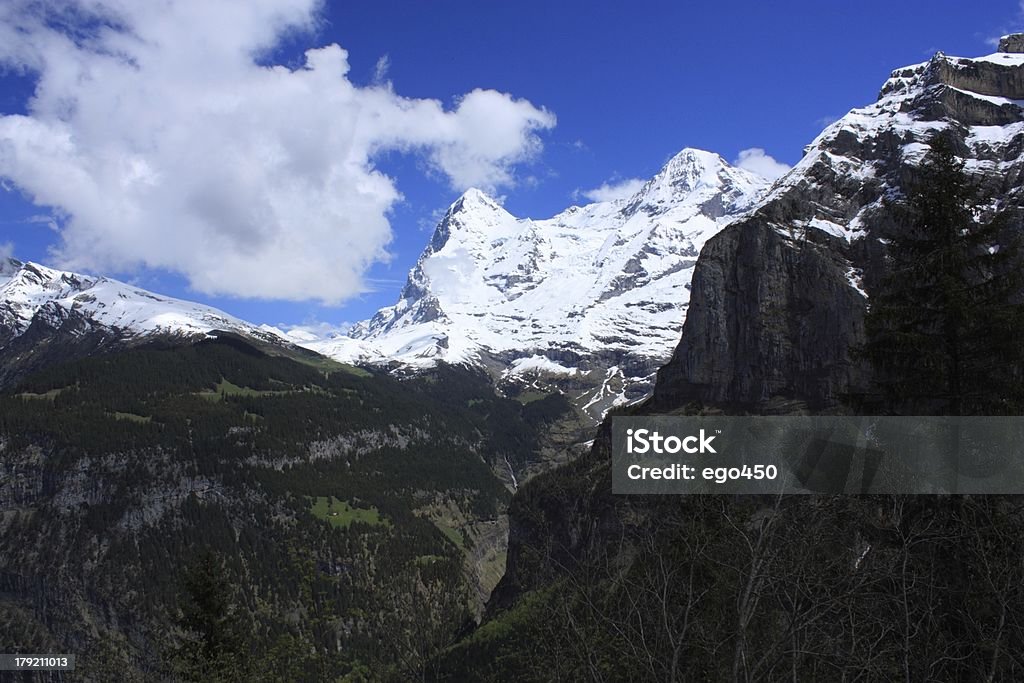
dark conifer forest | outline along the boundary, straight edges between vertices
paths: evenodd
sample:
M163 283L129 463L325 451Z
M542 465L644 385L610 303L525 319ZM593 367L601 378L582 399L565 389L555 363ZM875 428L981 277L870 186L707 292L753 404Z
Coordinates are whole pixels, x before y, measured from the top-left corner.
M22 649L81 651L77 675L98 680L158 680L356 680L370 670L377 676L403 681L470 625L489 574L500 573L501 558L474 561L473 547L496 543L494 530L511 494L493 471L534 458L541 431L568 408L558 395L526 404L496 396L487 378L477 373L446 367L403 381L303 355L269 355L250 342L228 334L193 344L161 344L50 367L0 395L0 443L5 481L1 621L6 639Z

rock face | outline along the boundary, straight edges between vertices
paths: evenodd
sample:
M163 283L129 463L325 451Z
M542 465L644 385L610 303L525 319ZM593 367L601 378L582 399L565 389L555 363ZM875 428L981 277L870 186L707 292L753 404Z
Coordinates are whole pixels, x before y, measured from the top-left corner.
M839 239L828 235L790 236L779 233L769 221L750 219L741 230L732 230L704 248L699 269L695 274L686 336L672 359L659 374L656 389L657 402L666 405L694 400L740 408L768 407L774 402L796 398L805 400L813 408L823 408L836 402L845 390L860 383L863 373L847 356L848 345L862 333L863 297L848 281L848 251Z
M883 248L876 235L888 219L881 205L885 196L898 196L922 158L929 138L940 129L954 133L969 171L1001 199L1001 208L1019 212L1024 203L1021 185L1024 143L1024 55L1000 53L971 60L939 54L928 62L896 70L883 87L876 103L853 111L826 129L809 147L800 163L776 184L758 207L708 241L695 268L688 315L679 345L669 363L659 372L651 409L672 409L691 401L769 412L779 409L835 410L847 395L865 390L868 377L849 352L862 341L867 290L878 275Z
M845 398L869 387L868 370L849 353L863 340L863 320L870 292L880 272L885 247L877 237L891 219L881 203L886 196L898 196L926 152L926 141L938 130L952 131L970 172L1000 199L1000 207L1015 213L1018 225L1024 216L1021 172L1024 168L1024 123L1017 121L995 126L978 124L978 112L1007 111L1007 118L1020 117L1020 106L1010 98L1024 72L1024 55L998 54L971 60L938 55L928 62L894 71L874 104L854 110L822 132L807 148L804 158L769 190L758 205L707 240L696 264L681 340L670 361L659 370L652 399L630 409L633 414L671 413L694 403L731 412L786 413L843 411ZM508 568L490 603L493 613L513 604L522 593L544 586L599 552L630 554L617 547L625 529L636 526L642 539L654 514L646 499L612 495L610 420L604 420L588 456L531 480L515 498L511 507ZM980 104L970 112L950 96L953 91Z
M1000 39L998 46L998 51L1004 53L1013 53L1017 54L1024 53L1024 33L1017 33L1004 36Z

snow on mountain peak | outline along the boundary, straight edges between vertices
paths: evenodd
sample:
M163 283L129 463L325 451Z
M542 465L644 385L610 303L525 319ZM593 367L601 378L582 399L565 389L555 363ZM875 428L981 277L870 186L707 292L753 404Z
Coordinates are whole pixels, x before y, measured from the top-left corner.
M718 154L693 148L685 148L669 160L656 175L643 186L626 204L625 213L631 214L641 211L652 217L683 205L699 206L704 213L715 218L734 213L742 207L749 206L768 183L765 179L753 173L732 166Z
M709 180L722 169L730 166L721 156L716 153L694 148L684 148L667 162L662 170L662 173L672 172L678 175L683 173L691 178L691 189L696 186L697 182Z
M0 265L0 326L8 340L24 333L39 315L46 315L61 309L68 314L74 312L124 336L134 337L160 333L173 334L202 334L217 330L231 330L263 338L269 337L257 327L213 308L152 293L129 284L102 277L97 278L51 268L34 263L10 259Z
M452 227L466 229L485 230L490 227L506 223L512 216L495 200L482 191L475 188L470 188L451 205L442 222L450 223Z
M717 154L688 148L675 155L633 198L570 208L549 220L517 219L480 190L469 190L452 204L411 272L398 302L351 329L351 338L308 343L309 347L342 360L393 362L420 368L438 362L501 363L511 376L562 368L558 375L575 377L574 368L589 367L605 378L621 377L621 369L605 377L608 364L646 366L645 374L667 359L678 339L688 300L688 284L697 255L705 241L754 201L768 183L764 178L732 167Z
M452 206L452 211L469 210L480 208L494 210L503 210L499 203L493 198L483 191L477 188L468 188Z
M498 202L479 189L470 188L453 203L437 226L425 254L439 252L449 240L453 232L460 235L460 240L468 240L477 242L479 248L484 248L490 240L499 238L508 231L509 226L516 220Z

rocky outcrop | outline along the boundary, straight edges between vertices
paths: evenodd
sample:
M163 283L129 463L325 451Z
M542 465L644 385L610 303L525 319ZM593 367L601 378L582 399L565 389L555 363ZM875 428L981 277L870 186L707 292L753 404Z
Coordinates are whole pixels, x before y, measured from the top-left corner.
M693 281L692 297L683 339L669 363L659 373L655 391L655 405L670 408L692 400L753 410L774 400L793 399L806 401L811 409L823 409L838 403L849 389L863 384L864 372L849 356L849 350L863 332L864 297L849 282L848 246L839 239L819 232L787 234L785 226L756 218L726 232L706 246Z
M1024 53L1024 33L1017 33L1004 36L1000 39L998 46L998 51L1004 53Z
M878 237L888 219L883 200L898 196L914 178L927 141L940 129L953 133L969 171L1000 198L1000 209L1019 212L1024 203L1019 186L1024 163L1024 111L1017 100L1024 97L1024 57L1003 53L973 60L939 55L926 63L894 71L875 104L853 111L820 134L799 163L748 217L733 223L706 243L694 271L690 305L680 344L669 362L659 373L650 411L674 410L690 401L764 413L784 404L787 410L842 410L847 398L868 388L868 374L850 351L863 341L863 317L871 287L879 276L884 247Z

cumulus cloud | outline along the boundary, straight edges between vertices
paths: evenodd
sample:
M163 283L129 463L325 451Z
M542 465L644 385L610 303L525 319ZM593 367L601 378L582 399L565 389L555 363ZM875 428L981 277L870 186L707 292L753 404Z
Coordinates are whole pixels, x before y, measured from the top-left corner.
M490 191L515 184L514 167L535 157L543 147L537 133L556 125L553 113L505 93L477 88L447 107L437 100L402 97L385 81L387 61L379 63L374 82L364 87L349 80L348 52L334 44L306 51L304 65L293 69L266 63L281 37L316 26L317 0L179 0L155 3L126 0L78 0L72 3L11 0L0 6L0 64L38 74L38 84L26 115L0 116L0 175L62 217L54 256L62 267L101 271L130 271L141 266L181 272L200 291L212 294L336 303L365 290L364 273L372 263L385 259L392 235L387 213L401 197L396 180L376 169L374 159L393 150L419 155L457 191L474 185Z
M577 193L593 202L603 202L626 198L630 197L642 188L646 181L636 178L631 178L611 183L604 183L597 188Z
M780 177L790 170L790 166L778 161L766 153L764 149L755 147L740 151L737 159L732 162L735 166L759 175L770 180L774 180Z

